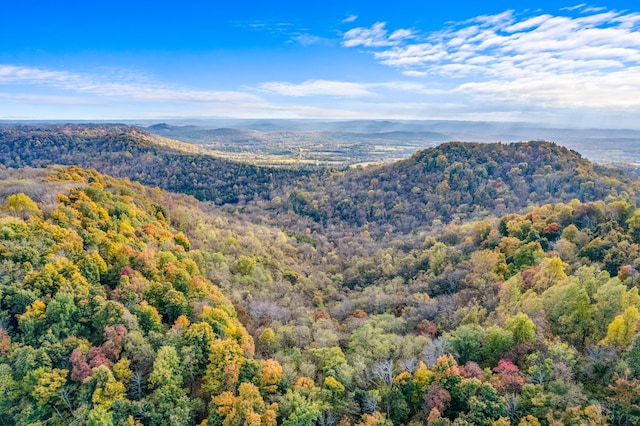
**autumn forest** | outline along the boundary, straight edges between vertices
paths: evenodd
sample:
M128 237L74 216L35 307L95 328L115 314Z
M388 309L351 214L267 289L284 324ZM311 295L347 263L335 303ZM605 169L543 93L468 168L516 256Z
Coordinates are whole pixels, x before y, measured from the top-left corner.
M440 144L393 163L350 167L301 165L295 167L243 163L216 156L202 147L172 140L139 127L101 124L71 125L0 125L0 425L390 426L395 425L640 425L640 181L624 172L592 163L576 152L550 142Z

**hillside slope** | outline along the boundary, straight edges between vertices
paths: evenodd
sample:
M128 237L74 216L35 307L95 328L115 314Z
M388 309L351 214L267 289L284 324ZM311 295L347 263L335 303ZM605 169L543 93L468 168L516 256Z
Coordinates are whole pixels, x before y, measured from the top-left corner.
M135 127L118 125L53 125L49 126L0 126L0 164L8 167L43 166L54 164L90 167L117 177L125 177L172 191L191 194L200 199L213 201L219 204L232 203L255 197L266 197L275 182L305 175L305 172L274 168L270 169L220 159L209 155L195 146L162 138Z
M637 200L639 183L621 172L594 165L575 152L548 142L533 142L510 144L457 143L453 142L421 151L410 158L390 165L377 166L334 173L330 179L319 181L289 195L287 207L326 226L336 226L342 229L367 229L373 236L395 231L405 233L432 224L434 220L445 222L518 212L530 206L571 200L590 201L611 197Z
M0 406L0 423L14 425L47 424L190 424L207 417L212 394L220 394L226 387L245 384L258 392L249 375L223 383L224 369L235 362L238 369L244 361L262 365L253 359L254 341L239 321L233 305L201 272L187 238L168 225L165 208L159 203L163 194L89 171L75 168L56 172L34 181L41 187L58 193L57 201L38 205L23 193L12 194L3 199L0 217ZM234 353L226 364L209 362L226 351Z
M242 424L247 419L264 426L320 423L354 425L539 424L636 424L640 419L640 340L637 327L640 316L640 210L627 201L572 202L540 206L525 214L510 214L501 218L441 225L374 240L365 233L345 237L337 246L323 234L254 224L247 215L197 203L192 197L173 194L75 167L66 169L0 170L0 371L0 423L24 425L45 421L49 424L192 425L206 418L208 425ZM217 290L218 286L234 301L235 307ZM17 191L32 193L38 203Z

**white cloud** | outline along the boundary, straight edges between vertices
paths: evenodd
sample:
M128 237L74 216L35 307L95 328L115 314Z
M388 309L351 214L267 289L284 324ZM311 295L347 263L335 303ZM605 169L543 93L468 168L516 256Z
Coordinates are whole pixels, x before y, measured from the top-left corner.
M424 71L409 70L406 70L402 71L402 73L403 75L411 77L423 77L427 76L427 73Z
M379 62L397 69L406 76L444 80L451 93L526 105L571 108L636 108L640 113L640 14L626 11L607 10L580 4L562 9L566 12L555 15L538 13L519 14L510 10L499 14L479 16L460 23L453 23L441 31L421 34L410 30L400 29L392 32L386 29L386 23L378 23L369 28L355 28L344 34L343 47L363 46Z
M353 14L351 14L342 20L341 22L346 23L350 23L355 22L358 18L358 16Z
M316 44L324 40L323 38L309 34L301 34L297 35L294 35L291 39L297 42L301 45L305 47L315 44Z
M8 104L11 103L15 103L35 105L94 105L99 103L95 100L75 96L65 96L40 94L22 93L11 93L13 94L0 93L0 101Z
M397 45L405 39L412 37L414 31L407 29L400 29L395 31L389 35L385 28L386 22L377 22L371 28L361 27L353 28L345 33L343 37L343 45L346 47L355 47L359 46L370 47L380 47Z
M430 88L423 84L412 81L394 81L363 83L341 81L311 80L299 84L287 82L265 82L258 86L257 90L264 92L268 92L284 96L296 97L317 96L329 96L345 98L370 98L372 97L381 98L390 93L397 95L403 92L410 94L443 94L444 92L440 89ZM421 75L420 72L410 73L406 75L415 77Z
M333 81L323 80L311 80L298 84L283 82L270 82L262 83L257 89L264 92L269 92L285 96L301 97L306 96L320 96L325 95L343 97L352 97L373 96L374 94L363 84L352 82Z
M405 29L401 29L394 31L389 37L389 41L401 40L405 39L410 38L413 36L414 32L413 30Z
M575 10L580 9L586 6L586 3L582 3L574 6L564 7L563 6L560 10L574 11Z
M256 101L260 99L252 94L230 91L201 91L168 86L164 84L154 83L147 78L137 76L125 78L121 76L86 74L63 71L53 71L39 68L0 64L0 85L32 85L57 89L73 93L95 95L111 98L120 98L142 102L157 102L161 101L184 102L219 102L242 101ZM65 99L69 99L68 95Z
M571 108L579 107L588 108L626 109L640 109L640 69L634 68L625 70L614 72L605 77L599 76L582 76L550 74L546 76L542 73L532 77L519 78L509 81L494 81L462 83L454 92L476 95L482 95L493 100L522 103L530 103L548 107Z
M583 8L581 12L584 13L596 12L604 10L606 10L606 7L598 7L590 6L590 7Z
M511 23L513 20L513 10L508 10L499 14L489 15L482 15L471 19L465 22L470 23L479 23L484 26L503 25Z
M519 22L506 28L505 27L505 31L511 33L517 32L539 26L539 25L543 23L552 17L552 15L545 14L545 15L536 16Z

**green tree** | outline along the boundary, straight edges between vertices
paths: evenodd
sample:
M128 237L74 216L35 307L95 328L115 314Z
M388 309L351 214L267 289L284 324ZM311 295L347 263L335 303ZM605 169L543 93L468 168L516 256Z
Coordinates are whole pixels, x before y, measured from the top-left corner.
M485 336L484 329L476 324L466 324L460 326L448 336L448 339L459 356L459 363L463 364L469 361L481 362L482 358L481 350L483 341Z
M138 321L143 330L147 332L154 331L159 332L163 330L162 319L156 308L150 305L146 301L142 301L140 304L135 307L135 312L138 318Z
M514 272L524 268L536 265L540 259L544 258L544 252L539 242L531 242L524 245L517 249L513 256L513 260L510 266L511 271Z
M153 387L168 386L180 386L182 383L182 374L180 368L180 363L176 349L171 346L164 346L159 349L153 365L153 370L149 377L149 382Z
M176 349L172 346L164 346L159 349L153 365L153 370L149 377L149 383L154 389L153 393L149 396L148 401L152 406L149 415L150 425L158 425L185 426L193 424L194 410L193 402L187 396L186 390L182 388L183 378L180 361Z
M637 336L635 339L626 356L627 365L629 366L631 376L637 379L640 379L640 336Z
M591 317L592 315L590 301L589 297L584 289L580 287L578 283L574 281L565 285L552 287L543 294L545 309L552 331L556 334L570 340L572 344L582 347L591 332L592 326Z
M114 425L112 413L107 410L103 407L97 406L90 411L87 418L87 426L112 426Z
M631 216L626 222L628 229L629 234L633 237L636 242L640 242L640 210L635 210Z
M514 343L514 336L512 331L496 326L492 326L486 329L484 343L482 347L482 354L484 359L488 366L495 366L501 357L501 355L512 347Z
M614 278L599 286L594 294L594 298L596 302L593 307L597 334L593 337L597 340L605 336L607 332L607 327L623 309L623 301L626 290L626 286L621 283L619 279Z
M323 404L298 391L289 389L282 399L279 406L279 415L283 417L282 426L312 426L321 415Z
M521 344L527 342L532 342L535 340L536 326L528 315L521 312L508 318L505 325L506 329L512 332L515 345L516 344Z
M78 321L78 309L75 303L74 296L70 293L60 291L55 295L54 299L50 301L46 308L45 314L49 323L52 324L50 328L54 335L58 339L62 339L68 336L75 336L81 327Z
M211 326L205 322L199 322L190 325L183 333L182 336L183 345L192 347L194 352L194 360L195 364L193 367L198 371L204 371L209 360L210 348L215 338L215 334Z
M116 400L125 399L126 388L123 383L117 381L108 367L102 365L93 369L93 373L91 379L95 384L95 388L92 397L92 401L94 405L109 410Z
M46 325L46 304L40 300L35 300L31 305L27 306L25 313L17 316L20 328L22 332L22 337L25 342L35 346L44 333L43 332Z

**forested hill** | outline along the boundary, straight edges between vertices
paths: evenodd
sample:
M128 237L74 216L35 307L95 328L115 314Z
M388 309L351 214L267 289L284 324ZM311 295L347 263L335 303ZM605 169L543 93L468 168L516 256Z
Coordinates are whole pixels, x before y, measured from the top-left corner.
M433 232L399 237L400 244L353 237L349 249L369 256L343 254L319 234L302 235L254 224L232 214L201 210L194 199L75 168L0 170L0 424L6 425L225 426L232 425L295 426L605 425L640 425L640 365L639 308L640 210L625 201L541 205L525 215L511 214L500 219L433 227Z
M202 200L210 200L219 204L234 203L257 195L266 196L273 187L273 183L306 176L307 172L287 169L267 168L224 160L209 155L195 146L157 136L137 127L121 125L90 125L5 126L0 127L0 164L8 167L41 166L54 164L90 167L117 177L125 177L176 192L188 193Z
M519 212L530 206L556 202L604 200L608 197L637 201L638 183L621 172L594 165L575 152L548 142L530 142L513 144L449 143L421 151L410 158L393 164L343 170L271 168L229 161L214 157L194 146L153 135L137 127L110 125L66 125L62 126L0 126L0 166L17 167L56 164L90 167L117 177L125 177L172 191L190 194L199 199L248 208L279 221L295 212L302 225L318 231L330 227L341 232L367 230L373 237L395 232L408 233L437 221L446 222Z
M238 319L233 304L199 271L198 252L190 250L189 239L169 226L161 192L77 168L54 172L36 184L55 193L60 190L56 203L38 204L24 193L11 194L3 200L0 217L0 425L25 425L41 424L64 425L190 425L208 416L207 403L216 408L210 397L237 385L259 400L264 416L275 419L274 406L266 405L249 376L230 375L229 370L245 364L268 373L276 365L274 361L264 363L253 360L254 342ZM222 401L217 405L233 404L233 399ZM29 172L24 172L21 180L29 180ZM211 362L216 356L226 362Z
M325 225L344 225L366 227L371 234L398 231L405 233L438 220L448 222L454 219L477 218L520 211L527 206L569 201L576 198L582 201L602 200L608 197L636 199L638 183L621 172L592 164L577 153L549 142L531 142L512 144L493 144L452 142L418 152L410 158L390 165L350 170L333 174L331 179L317 182L317 186L291 193L288 199L288 207Z

